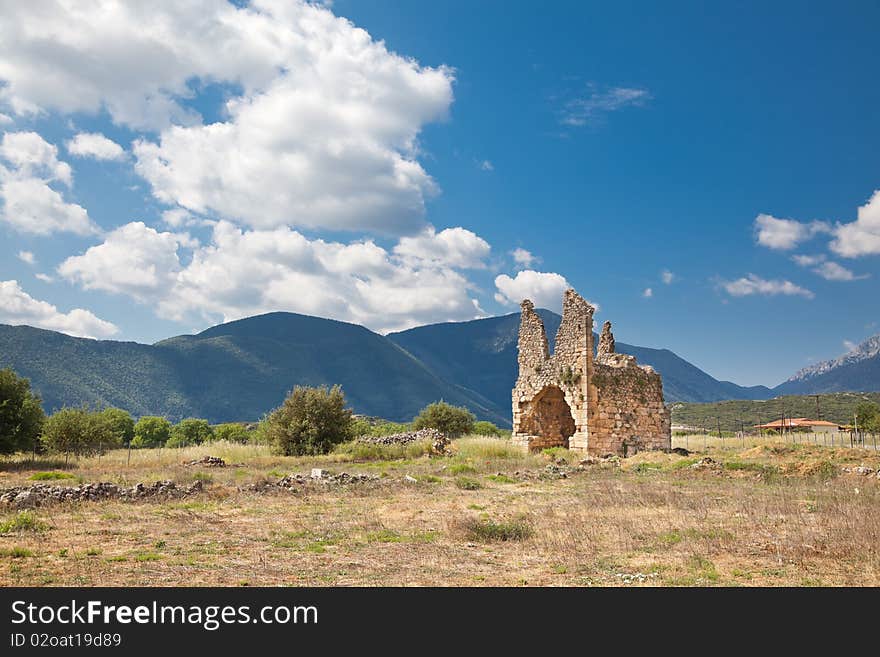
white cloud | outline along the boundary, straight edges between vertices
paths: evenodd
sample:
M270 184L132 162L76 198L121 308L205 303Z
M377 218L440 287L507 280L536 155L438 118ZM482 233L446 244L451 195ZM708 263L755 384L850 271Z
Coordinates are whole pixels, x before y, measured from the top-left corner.
M517 273L514 279L507 275L500 275L495 278L495 284L498 291L495 295L496 302L507 305L515 305L526 299L530 299L536 306L556 310L561 308L562 299L564 291L571 287L563 276L557 273L539 272L532 270L525 270Z
M517 267L518 268L530 268L534 265L540 263L541 259L524 248L518 247L510 252Z
M223 220L214 225L211 242L200 246L180 235L160 232L138 223L126 225L110 234L103 244L91 248L82 255L69 258L59 268L59 274L85 287L126 295L154 307L159 316L180 321L228 321L259 313L281 310L310 314L363 324L377 331L397 330L438 321L471 319L485 315L470 295L473 285L448 262L453 259L463 267L470 263L467 258L424 258L387 251L371 241L344 243L309 239L289 227L265 231L244 231ZM180 252L192 250L188 265Z
M186 235L167 232L159 232L141 222L134 222L122 226L109 233L102 244L89 248L83 255L68 257L58 268L58 273L66 279L78 283L85 289L100 290L127 295L141 302L147 302L171 286L180 267L177 251L179 245L194 246L194 242Z
M257 0L241 8L223 0L139 3L110 0L96 5L46 0L41 3L10 3L0 24L0 89L0 98L20 114L44 111L97 113L106 110L115 122L159 133L134 142L137 171L148 181L157 200L263 229L285 225L410 235L424 227L425 201L438 190L419 162L418 136L424 124L446 118L453 96L453 71L445 66L430 68L388 51L384 44L322 6L286 0ZM205 84L217 84L228 96L217 121L207 126L187 102Z
M814 255L793 255L792 260L801 267L810 267L812 271L828 281L853 281L868 278L868 275L857 275L847 268L833 261L828 261L824 254L818 254Z
M669 285L673 283L676 279L676 275L668 269L664 269L661 273L661 279L664 284Z
M491 161L487 160L483 160L479 165L481 170L489 172L494 171L494 166Z
M834 238L829 247L836 253L844 257L855 257L880 254L880 190L876 190L866 204L858 208L856 221L848 223L837 224L834 229Z
M34 265L36 262L34 254L30 251L20 250L17 255L19 259L27 264Z
M14 132L4 133L0 148L0 157L12 167L15 175L24 178L38 177L46 181L58 181L68 186L72 185L72 172L70 166L66 163L58 160L58 151L56 146L47 142L37 132Z
M577 127L600 121L606 114L629 107L641 107L651 99L651 94L645 89L638 88L616 87L603 91L599 91L594 84L589 84L585 95L569 100L564 104L560 118L561 122L565 125Z
M393 249L394 254L406 261L425 262L457 268L485 268L485 259L489 254L491 245L471 231L461 227L447 228L438 233L430 226L416 237L403 237Z
M78 133L74 138L66 143L67 150L70 154L81 157L88 157L100 160L121 160L125 158L125 151L120 145L99 133Z
M12 123L13 123L13 119L9 116L7 114L1 113L0 114L0 125L8 125Z
M775 250L789 250L810 239L817 234L831 232L831 227L827 222L816 221L805 223L790 219L780 219L767 214L759 214L755 220L755 231L758 244Z
M46 283L50 283L54 282L54 278L51 276L44 273L36 273L35 278Z
M867 275L857 275L847 268L833 261L827 261L812 270L823 278L830 281L852 281L867 278Z
M650 286L643 291L642 296L645 298L652 298L653 294L653 290Z
M59 183L68 187L72 185L72 174L69 165L57 159L57 148L33 132L4 133L0 148L0 221L4 221L20 232L44 235L61 231L85 235L97 232L97 227L91 222L85 209L79 205L66 202L62 194L49 185Z
M112 336L118 332L118 328L112 323L102 320L89 311L80 308L74 309L67 313L60 312L57 307L47 302L35 299L24 291L16 280L0 281L0 323L16 325L27 325L61 332L78 337L101 338Z
M847 353L854 351L858 346L858 344L854 342L847 339L843 339L843 345Z
M792 260L801 267L811 267L819 264L825 261L827 257L822 254L817 254L815 255L793 255Z
M800 296L810 299L814 297L813 292L786 280L767 280L751 273L746 276L733 281L722 281L721 286L730 295L736 297L755 295L773 296L777 295Z

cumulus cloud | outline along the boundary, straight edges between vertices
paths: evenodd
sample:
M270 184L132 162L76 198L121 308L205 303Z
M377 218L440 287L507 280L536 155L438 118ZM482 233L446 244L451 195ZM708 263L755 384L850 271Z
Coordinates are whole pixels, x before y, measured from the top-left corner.
M722 281L721 286L730 296L739 297L755 295L772 296L778 295L795 296L800 296L810 299L814 298L814 293L787 280L767 280L751 273L746 276L732 281Z
M673 283L676 279L676 275L668 269L666 269L661 272L661 279L664 284L669 285Z
M814 255L793 255L792 260L801 267L810 267L812 271L828 281L850 281L861 280L868 277L868 275L857 275L849 269L836 262L827 260L827 257L823 254L818 254Z
M852 281L867 278L867 275L857 275L847 268L833 261L825 261L817 267L812 270L823 278L830 281Z
M512 278L507 275L500 275L495 278L496 291L495 300L504 305L513 305L518 304L525 299L530 299L536 306L556 310L561 308L563 294L570 286L565 278L558 273L542 272L531 270L524 270L519 272Z
M490 245L484 240L471 231L461 227L447 228L438 233L430 226L418 235L413 237L403 237L393 249L394 253L406 261L418 261L460 268L485 268L485 261L490 251Z
M794 248L818 234L831 232L831 227L827 222L816 221L805 223L790 219L780 219L767 214L759 214L756 218L754 223L757 243L761 245L776 250L789 250Z
M810 267L815 266L825 261L826 256L819 254L814 255L800 254L792 255L792 261L802 267Z
M858 208L856 221L848 223L837 224L834 230L834 238L829 247L839 255L850 258L868 255L880 255L880 190L876 190L866 204Z
M425 200L438 191L435 183L419 162L418 136L424 124L445 118L453 98L453 71L445 66L428 67L389 51L384 44L322 6L286 0L257 0L243 7L221 0L180 3L167 0L143 5L119 0L84 4L48 0L41 3L10 3L0 27L0 94L0 99L21 115L50 109L62 113L107 111L115 122L155 133L135 141L136 170L150 183L154 196L163 203L265 229L288 225L310 228L412 234L424 227ZM205 84L218 84L228 97L217 121L206 126L188 101Z
M32 252L24 250L18 251L17 257L22 261L30 265L34 265L36 262L34 254Z
M197 244L185 235L158 231L138 222L121 227L106 237L105 242L63 262L58 270L61 275L87 289L98 289L127 296L154 307L160 317L181 321L228 321L259 313L280 310L304 313L359 323L378 331L398 330L436 321L472 319L484 314L469 293L473 286L450 262L465 267L475 262L457 252L447 251L444 258L424 257L410 244L399 254L395 248L390 252L371 241L337 242L310 239L290 227L248 231L222 220L213 227L210 243ZM436 240L447 231L432 234ZM440 238L439 244L456 243ZM446 235L460 236L455 230Z
M54 278L48 274L42 273L36 273L35 278L46 283L50 283L54 282Z
M645 288L642 294L643 298L652 298L653 294L653 291L651 287L647 287L649 288Z
M4 133L0 148L0 220L9 224L17 231L42 235L63 231L84 235L97 232L97 228L89 218L86 210L79 205L67 202L61 193L49 185L56 183L67 187L72 186L72 173L69 165L57 158L57 147L47 142L35 132Z
M92 338L105 338L117 333L118 329L115 325L99 318L89 311L79 308L74 309L66 313L59 311L57 307L47 302L35 299L25 292L16 280L0 281L0 323L16 325L27 325L62 332L74 336Z
M66 142L66 146L68 151L71 155L102 160L121 160L125 158L125 151L120 145L100 133L79 133L72 139Z
M518 268L530 268L534 265L540 263L541 259L536 256L526 249L519 247L509 252Z
M69 257L58 268L58 273L66 279L78 283L84 288L90 290L100 290L127 295L141 302L149 301L173 284L176 273L180 268L177 250L179 245L192 246L196 244L188 235L157 231L141 222L133 222L120 227L109 233L101 244L91 247L82 255Z
M606 114L630 107L640 107L644 105L652 98L648 90L641 88L615 87L602 91L593 84L588 84L586 93L565 102L560 115L560 120L563 125L578 127L601 121Z

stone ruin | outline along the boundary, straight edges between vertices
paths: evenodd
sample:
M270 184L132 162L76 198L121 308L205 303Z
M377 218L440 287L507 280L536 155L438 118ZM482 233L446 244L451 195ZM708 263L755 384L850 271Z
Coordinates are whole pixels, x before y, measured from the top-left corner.
M513 441L534 451L559 446L599 456L614 454L626 456L643 450L671 449L671 416L664 403L661 377L652 367L638 365L634 356L616 353L610 321L604 323L597 350L594 358L593 316L595 308L570 288L564 294L562 320L557 333L554 354L550 354L544 324L530 300L523 300L518 345L519 376L512 392L513 412Z

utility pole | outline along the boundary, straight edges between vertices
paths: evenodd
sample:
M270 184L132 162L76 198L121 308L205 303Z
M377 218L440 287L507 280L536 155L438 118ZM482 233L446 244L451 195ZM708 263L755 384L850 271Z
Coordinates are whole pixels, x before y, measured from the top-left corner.
M817 417L818 421L822 419L820 408L820 397L819 395L815 395L816 401Z

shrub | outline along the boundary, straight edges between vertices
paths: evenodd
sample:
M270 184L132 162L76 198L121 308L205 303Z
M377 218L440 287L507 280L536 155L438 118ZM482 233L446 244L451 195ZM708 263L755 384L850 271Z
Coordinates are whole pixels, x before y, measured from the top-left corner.
M100 414L107 425L112 438L112 446L119 447L126 445L133 439L135 423L131 415L126 411L122 409L111 407L107 407Z
M0 455L29 450L37 445L45 417L40 398L31 392L29 380L17 376L11 368L0 369Z
M492 423L487 421L479 421L474 423L471 432L477 435L497 437L504 437L510 434L509 433L501 429Z
M144 416L139 419L135 425L134 430L134 438L131 444L133 448L151 448L164 446L170 437L171 431L171 425L169 421L162 417L152 416Z
M104 448L113 446L115 438L110 426L104 416L100 413L91 412L85 408L63 408L55 413L46 420L43 427L42 442L49 451L59 453L81 455L93 454L102 452Z
M51 472L37 472L30 476L29 479L35 481L55 480L72 479L77 479L76 475L63 472L49 471Z
M27 531L34 532L41 532L48 528L47 524L39 519L35 513L31 511L22 511L7 520L0 523L0 534L4 534L16 532L23 532Z
M478 490L483 488L482 484L478 481L474 479L466 477L457 477L455 481L455 485L459 488L465 490Z
M276 453L287 455L321 454L330 452L335 446L352 438L352 410L345 407L344 395L339 385L329 389L325 386L317 387L296 386L279 408L275 409L267 418L266 427L267 436Z
M171 434L165 446L173 448L197 445L211 439L214 432L206 419L188 418L181 421L171 429Z
M238 443L247 443L251 437L249 432L245 425L238 423L226 423L213 426L213 434L206 440L211 441L224 441Z
M457 437L471 432L474 426L475 416L467 409L463 407L456 407L441 401L426 406L413 420L413 428L417 430L425 428L435 428L450 437Z
M530 538L533 534L532 526L526 518L520 518L504 521L495 521L488 519L482 519L470 517L460 522L460 529L468 540L485 542L490 541L518 541Z

